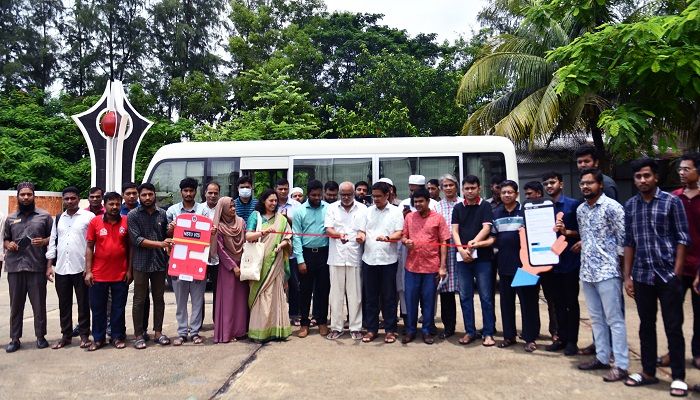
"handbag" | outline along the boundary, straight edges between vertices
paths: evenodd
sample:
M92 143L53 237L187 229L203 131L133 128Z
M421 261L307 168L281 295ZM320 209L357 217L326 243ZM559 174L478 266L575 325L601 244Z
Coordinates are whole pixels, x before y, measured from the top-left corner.
M240 267L240 281L259 281L263 262L265 245L262 241L262 237L254 242L245 242L243 245L243 249ZM258 211L254 211L257 213L257 224L256 231L261 231L262 217Z

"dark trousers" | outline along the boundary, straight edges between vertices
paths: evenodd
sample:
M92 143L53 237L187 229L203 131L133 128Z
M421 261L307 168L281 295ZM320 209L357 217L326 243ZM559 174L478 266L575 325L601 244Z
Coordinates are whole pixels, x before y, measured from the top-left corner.
M75 274L55 275L55 287L59 304L60 322L62 337L68 339L72 338L73 326L73 295L74 291L77 302L78 310L78 323L79 333L81 338L88 338L90 334L90 308L88 291L88 287L85 285L83 272Z
M693 313L693 333L691 343L691 351L694 358L700 357L700 296L692 288L694 277L687 276L683 276L682 279L684 291L683 297L685 298L686 291L689 290L691 294L691 301Z
M503 329L503 334L505 339L516 339L517 334L516 327L516 294L519 299L521 312L521 326L522 338L527 342L534 342L539 335L540 329L540 321L538 301L539 301L539 285L525 286L515 288L511 287L514 275L500 275L499 284L501 314Z
M89 289L90 306L92 313L92 331L94 341L105 342L108 314L111 328L111 337L115 340L126 340L125 313L125 309L127 301L128 291L127 283L123 281L117 282L94 282ZM108 298L111 297L111 303L108 307Z
M381 308L384 324L385 332L397 332L397 295L396 275L398 263L386 265L369 265L363 262L363 270L362 283L365 290L365 299L367 314L365 321L368 332L378 333L379 323L380 301L382 305Z
M304 274L299 273L300 293L300 304L301 326L310 326L309 311L313 300L313 309L312 314L319 325L327 325L328 321L328 313L330 286L330 282L329 267L327 263L328 255L328 247L313 248L303 248L304 260L308 271Z
M657 313L657 304L661 303L661 312L668 343L671 370L673 379L685 380L685 344L682 330L683 318L683 286L681 280L675 277L668 282L664 282L656 275L654 286L634 281L634 294L640 321L639 335L640 339L642 366L644 373L654 377L656 370L657 348L656 319Z
M291 258L293 259L289 259L290 277L288 281L288 294L289 316L292 317L300 317L300 286L298 266L296 258Z
M548 325L548 330L551 336L555 336L558 332L558 328L556 312L556 305L554 295L556 283L554 273L550 271L540 274L540 278L541 288L547 304L549 324Z
M22 337L24 310L27 296L28 296L32 307L34 320L34 328L36 337L41 338L45 337L47 330L47 314L46 310L47 280L44 272L34 272L22 271L7 273L7 277L9 286L10 304L10 336L12 340L18 340Z
M144 326L143 322L144 318L145 300L148 296L149 292L149 281L150 283L150 290L153 300L153 328L155 332L162 332L165 305L164 304L164 296L166 273L165 271L149 272L142 272L133 270L134 290L132 310L132 316L134 327L134 334L138 339L144 332Z
M554 298L559 340L568 345L577 345L579 332L580 314L580 307L578 299L579 291L579 270L566 273L554 273L553 278Z
M212 321L214 321L216 302L216 294L218 275L218 271L219 265L207 265L207 271L206 276L208 281L211 282L212 288L212 294L213 298L212 307ZM201 310L202 319L203 323L205 319L205 314L206 304L203 300Z
M456 292L448 292L444 293L440 293L441 318L444 328L445 333L454 333L456 328Z

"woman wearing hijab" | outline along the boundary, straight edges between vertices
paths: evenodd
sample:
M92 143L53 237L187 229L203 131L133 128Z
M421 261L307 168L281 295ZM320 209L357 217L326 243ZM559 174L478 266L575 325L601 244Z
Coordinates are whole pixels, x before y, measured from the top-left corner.
M265 246L263 262L259 281L251 281L248 302L250 309L250 318L248 336L251 340L262 342L273 340L284 340L291 335L292 330L289 318L285 290L286 284L290 274L288 256L291 250L291 228L286 217L278 212L277 194L273 189L267 189L260 197L253 213L249 217L247 226L246 241L256 241L261 239ZM258 219L262 224L258 230Z
M245 337L248 329L248 309L247 300L249 293L249 286L247 282L240 281L240 264L245 236L245 221L236 214L235 202L229 197L221 197L217 203L214 216L214 224L217 228L217 232L212 241L210 252L218 254L219 262L216 303L214 321L214 343L227 343Z

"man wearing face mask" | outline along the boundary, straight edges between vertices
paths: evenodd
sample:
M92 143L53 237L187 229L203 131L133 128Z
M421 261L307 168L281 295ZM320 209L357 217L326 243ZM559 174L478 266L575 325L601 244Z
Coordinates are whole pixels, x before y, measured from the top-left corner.
M257 199L253 198L252 193L252 179L248 176L241 176L238 180L238 191L239 197L235 199L236 214L246 221L254 209L257 204Z
M17 187L17 194L18 210L7 217L3 233L3 244L5 251L5 266L9 286L10 304L10 334L11 340L6 348L6 352L11 353L19 350L22 333L25 302L28 295L32 306L37 348L45 348L49 345L45 338L47 321L46 312L46 251L53 223L50 215L45 211L35 207L34 192L34 185L29 182L22 182Z

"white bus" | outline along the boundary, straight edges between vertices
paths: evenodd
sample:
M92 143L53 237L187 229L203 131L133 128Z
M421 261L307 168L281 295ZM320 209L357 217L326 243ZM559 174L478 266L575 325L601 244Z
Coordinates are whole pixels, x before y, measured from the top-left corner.
M502 137L490 136L457 136L453 137L422 137L331 139L227 142L186 142L167 145L158 150L151 161L144 177L156 187L159 204L165 206L180 201L179 181L187 176L197 179L200 185L198 198L202 198L202 184L214 180L221 184L221 196L237 197L236 180L243 175L252 176L256 192L272 186L279 178L286 178L290 183L290 187L297 186L304 188L310 178L325 182L330 180L372 183L383 177L391 178L397 188L399 198L408 197L408 176L414 174L424 175L426 179L437 178L448 172L461 179L468 174L476 175L482 182L482 197L489 197L488 187L492 176L501 176L518 182L515 148L510 140Z

